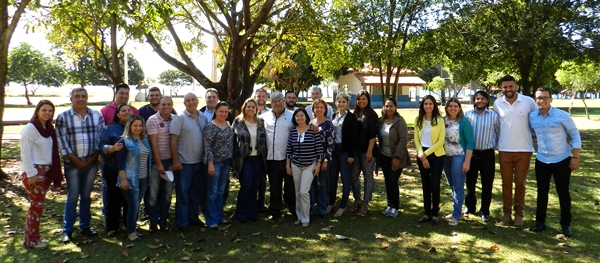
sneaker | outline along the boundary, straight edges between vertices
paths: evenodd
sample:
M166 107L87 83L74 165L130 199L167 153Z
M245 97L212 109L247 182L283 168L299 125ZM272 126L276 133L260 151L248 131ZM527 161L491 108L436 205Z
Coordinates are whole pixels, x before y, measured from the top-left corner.
M306 228L306 227L310 226L310 223L306 222L308 223L302 223L302 227Z
M141 241L141 237L136 233L138 232L135 232L130 234L129 233L128 237L130 241L135 242Z
M334 217L339 217L343 215L344 215L346 209L344 208L339 208L335 214L334 213Z
M490 216L488 215L482 214L481 217L482 222L485 222L486 223L490 221Z
M535 226L530 228L529 230L533 232L540 232L546 230L546 225L544 223L538 222Z
M382 214L386 216L389 216L390 213L392 208L389 206L383 211L382 210Z
M452 218L448 224L451 226L457 226L459 222L457 219L453 218Z
M298 220L297 221L296 220L294 224L297 225L301 224L301 222L302 221Z
M442 218L449 220L453 219L453 218L452 214L449 214L447 215Z
M93 237L98 235L98 233L96 231L89 228L86 228L82 229L79 233L79 234L84 235L89 237Z
M397 218L398 214L398 210L394 208L392 208L388 214L388 216L394 218L394 219Z
M61 236L60 241L63 243L67 243L71 242L72 237L72 233L68 232L63 232Z

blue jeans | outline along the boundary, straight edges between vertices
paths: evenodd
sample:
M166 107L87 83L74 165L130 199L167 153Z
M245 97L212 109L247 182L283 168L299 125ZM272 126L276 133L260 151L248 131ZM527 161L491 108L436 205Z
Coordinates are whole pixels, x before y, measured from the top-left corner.
M175 219L177 227L185 227L191 222L200 222L198 215L203 186L201 182L201 178L204 172L204 165L201 163L189 164L182 164L182 170L174 172L176 195L176 215Z
M317 214L319 215L323 215L327 214L327 206L329 202L328 184L329 182L329 162L326 170L322 171L320 170L316 180L313 180L312 185L310 192L311 202L311 215ZM314 205L316 202L316 206Z
M258 188L264 174L263 161L260 155L258 156L248 156L244 162L241 173L239 177L240 187L237 200L235 218L242 222L249 220L257 220L257 196Z
M224 221L223 210L223 194L228 180L230 168L231 159L226 160L215 163L214 164L216 175L208 177L208 190L206 200L207 198L207 214L205 215L206 223L209 227L215 226Z
M148 210L149 218L151 224L165 223L169 215L169 208L171 203L172 193L174 183L168 180L163 179L158 172L155 164L153 164L151 174L148 191L149 191L149 198L147 206ZM165 171L172 171L172 159L161 160L161 161Z
M139 180L139 190L129 189L127 191L121 190L126 201L128 205L128 211L125 219L127 226L127 233L130 234L136 232L137 225L137 221L139 213L140 203L145 194L148 184L148 177Z
M335 205L338 182L339 175L341 172L342 184L342 198L340 202L339 208L346 208L350 192L352 188L352 172L353 164L348 164L347 159L349 155L347 152L343 152L342 144L336 144L332 159L330 163L329 172L329 205Z
M65 204L63 221L64 221L63 231L69 233L73 233L73 228L77 215L77 204L79 199L81 199L80 204L79 202L80 230L85 229L90 227L91 215L90 207L91 205L91 199L90 197L96 175L98 171L98 165L97 161L90 169L80 169L70 162L65 162L64 169L64 173L67 185L67 198Z
M453 203L453 208L452 217L458 220L461 218L461 214L462 206L464 198L464 192L466 173L462 173L462 167L465 159L465 155L460 155L458 156L444 156L444 172L449 185L452 191Z

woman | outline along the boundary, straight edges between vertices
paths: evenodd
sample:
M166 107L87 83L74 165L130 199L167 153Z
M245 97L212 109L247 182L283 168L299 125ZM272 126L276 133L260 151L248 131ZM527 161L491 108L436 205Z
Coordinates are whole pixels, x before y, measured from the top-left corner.
M60 189L61 182L63 177L61 166L55 129L52 123L55 110L54 104L48 100L42 100L37 104L34 114L27 125L23 129L21 133L20 145L21 155L20 178L27 191L28 196L30 200L30 205L25 222L23 246L26 248L43 248L47 247L47 241L41 240L40 231L40 220L44 205L45 197L51 183L54 183L54 189Z
M352 166L354 162L354 158L356 149L356 145L355 141L357 137L356 135L357 121L355 115L348 110L350 98L347 94L339 94L336 100L336 105L339 111L335 115L333 121L335 129L335 146L330 166L329 197L329 207L334 207L337 198L336 194L337 190L339 173L341 173L342 181L342 196L339 207L333 217L339 217L343 215L346 209L350 191L352 187Z
M120 225L121 209L123 206L123 218L126 218L128 209L121 189L117 184L119 180L119 171L117 159L117 152L123 148L122 137L125 129L125 125L132 114L131 106L124 104L119 104L117 108L112 124L108 125L102 134L99 146L102 152L102 159L103 161L102 172L104 187L106 190L106 194L103 199L105 211L105 225L108 237L115 237Z
M204 162L208 165L207 196L207 206L206 223L212 230L217 230L219 224L228 224L232 222L223 218L223 196L229 175L231 160L233 153L234 132L226 120L229 112L229 105L225 102L218 102L215 108L215 114L213 119L203 130Z
M444 161L443 156L445 155L444 146L445 131L444 120L440 115L439 110L434 97L430 95L426 95L420 102L419 113L416 121L414 137L417 155L417 163L421 174L424 208L424 215L417 221L420 223L431 221L431 225L435 226L439 224L438 218L440 195L440 179L443 168Z
M311 123L314 127L318 127L318 135L320 135L323 149L323 157L318 177L318 180L313 182L314 198L317 204L316 209L316 214L323 217L332 210L332 206L328 206L329 200L328 187L329 175L328 164L332 157L334 146L334 127L332 122L327 117L328 104L323 99L316 99L312 105L313 116L315 117Z
M142 117L138 115L132 115L127 122L122 137L123 148L117 152L117 160L119 172L119 178L117 185L120 187L128 206L128 211L125 219L126 221L128 237L131 241L136 242L141 240L141 236L136 229L136 224L140 205L140 201L144 196L148 185L151 166L151 147L147 135L144 121Z
M444 158L444 172L448 183L452 191L453 203L453 210L452 214L446 216L446 219L450 219L449 225L454 226L458 225L462 210L462 206L464 198L464 186L466 175L470 168L470 162L474 146L474 139L473 130L470 121L465 117L459 100L455 98L450 98L445 106L446 116L444 119L445 125L445 137L444 148L446 155Z
M287 174L293 176L296 196L296 212L298 219L294 224L302 224L303 228L310 226L310 199L309 192L314 177L319 175L319 173L323 157L323 146L321 142L321 136L316 134L309 130L309 119L306 110L302 109L298 109L293 113L292 120L295 127L290 130L287 146L286 159L286 170Z
M257 111L257 101L251 98L244 102L242 106L242 113L233 121L234 144L233 172L240 182L240 189L238 195L235 215L236 219L243 223L248 220L257 221L257 197L258 185L262 177L266 167L266 158L267 154L266 139L266 133L263 120L258 118Z
M353 211L357 211L357 215L365 216L368 210L368 204L371 200L374 187L373 171L376 161L374 153L377 153L376 149L376 138L378 130L377 125L378 116L370 105L370 94L365 90L360 90L357 95L356 108L354 112L358 122L357 129L357 135L356 140L357 148L353 171L353 189L355 201L355 206ZM363 171L364 183L364 199L361 199L360 192L360 172Z
M397 102L390 96L385 102L382 112L382 116L379 120L379 141L380 145L379 160L385 180L385 186L387 197L387 207L383 212L384 215L394 218L398 217L399 201L399 186L398 181L403 168L411 165L410 159L408 153L407 147L408 137L408 129L405 120L397 111Z

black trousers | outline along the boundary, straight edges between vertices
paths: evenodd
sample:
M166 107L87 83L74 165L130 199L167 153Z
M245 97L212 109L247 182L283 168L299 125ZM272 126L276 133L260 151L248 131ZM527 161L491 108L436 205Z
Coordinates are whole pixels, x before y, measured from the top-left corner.
M571 218L571 198L569 188L571 173L570 164L571 156L557 163L546 164L536 159L535 167L537 186L537 197L536 222L545 224L548 201L548 196L550 185L550 178L554 175L555 186L559 199L561 213L560 226L570 226Z
M420 172L422 183L423 197L424 211L424 215L432 217L437 217L439 212L440 194L440 182L441 174L443 170L444 162L444 156L438 157L433 153L426 157L430 165L430 169L425 169L421 160L417 158L417 162Z
M125 199L121 190L117 185L117 181L120 180L118 172L107 165L104 165L104 171L102 174L105 180L107 189L107 197L105 200L106 214L105 218L106 222L106 231L114 231L119 230L120 218L125 219L127 214L128 208L127 202L125 202Z
M483 215L489 216L491 210L489 210L492 197L492 191L495 174L495 154L494 149L488 149L486 150L473 150L473 154L471 160L470 169L466 177L466 184L467 190L465 198L465 204L470 214L471 213L475 213L477 204L476 187L479 172L481 175L481 206L479 211Z
M268 160L267 163L267 171L269 180L270 192L270 198L269 213L275 217L277 217L281 214L282 200L282 196L290 212L295 215L296 209L295 190L293 178L292 176L286 174L286 170L285 166L286 162L285 160L280 161Z

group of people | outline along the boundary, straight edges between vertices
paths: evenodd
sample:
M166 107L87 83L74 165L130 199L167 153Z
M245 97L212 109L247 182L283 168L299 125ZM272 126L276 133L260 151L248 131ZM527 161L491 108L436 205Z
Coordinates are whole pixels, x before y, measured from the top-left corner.
M267 93L265 89L257 89L253 97L243 103L240 115L234 118L227 103L218 101L218 91L209 88L205 94L206 106L198 111L198 97L191 92L184 96L185 110L178 114L173 110L173 98L161 96L159 88L151 88L148 94L149 104L138 110L128 104L130 87L122 83L116 87L115 101L98 112L87 107L88 93L83 87L71 90L72 108L58 115L55 129L52 124L55 108L51 101L39 101L30 123L23 129L21 143L21 178L31 200L26 222L23 245L28 248L42 248L48 245L39 235L39 222L46 192L52 182L58 190L63 177L60 160L64 160L64 176L67 185L62 242L71 242L79 201L79 234L93 237L98 233L91 228L90 195L96 175L100 167L103 183L102 196L106 235L115 236L123 223L130 241L142 240L136 224L142 200L150 223L149 232L166 231L173 188L176 194L174 225L181 231L189 232L194 224L214 229L232 222L223 216L223 207L229 194L230 172L240 183L234 216L239 222L256 221L260 211L269 212L268 220L283 218L285 206L296 220L295 224L309 227L311 215L324 217L336 207L338 181L341 176L342 194L334 218L351 211L362 217L368 213L374 187L373 172L377 162L384 175L387 203L384 215L396 219L400 206L398 181L404 167L410 166L408 127L393 98L386 99L380 116L372 109L370 95L365 89L357 93L355 111L349 111L350 96L340 93L336 99L337 113L323 100L320 88L311 89L312 104L304 108L296 107L296 93L273 91L270 95L271 108L266 107ZM490 220L490 206L495 164L494 148L498 148L503 183L504 225L511 223L513 171L515 184L515 225L522 226L525 178L533 150L532 131L537 135L538 149L536 164L536 178L538 182L538 202L536 232L544 230L550 177L554 174L561 205L561 223L564 234L570 236L570 198L568 188L570 173L577 168L581 141L578 131L568 114L551 107L550 91L543 89L536 90L535 99L516 93L515 79L507 75L501 82L504 96L494 103L494 112L488 109L490 98L486 91L478 91L473 98L475 109L464 113L458 100L450 98L445 107L446 117L441 116L435 98L427 95L421 100L414 138L423 191L424 214L418 221L437 225L440 199L440 178L443 170L452 192L454 210L446 217L452 227L457 225L463 213L476 213L475 185L480 171L482 184L481 218L485 223ZM270 199L267 209L265 197L268 176ZM351 190L354 198L354 206L347 210Z

